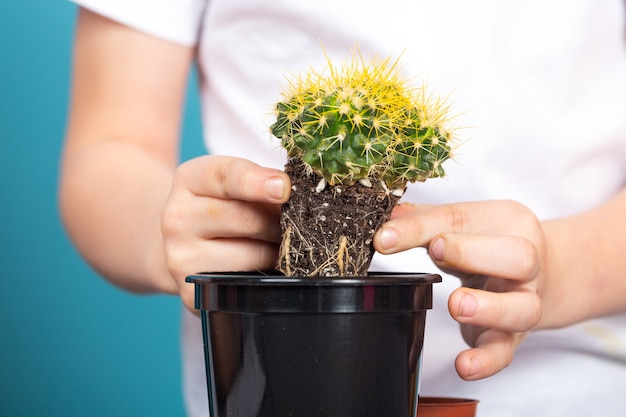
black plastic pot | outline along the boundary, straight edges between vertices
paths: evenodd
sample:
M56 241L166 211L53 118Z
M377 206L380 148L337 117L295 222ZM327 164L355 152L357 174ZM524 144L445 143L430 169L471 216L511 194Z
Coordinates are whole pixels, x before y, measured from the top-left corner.
M366 277L350 278L298 278L258 274L230 273L226 274L200 274L188 277L187 281L195 284L196 306L201 312L204 338L210 412L212 417L238 416L243 417L350 417L404 417L416 415L420 363L426 311L432 307L432 284L441 281L441 277L433 274L373 273Z

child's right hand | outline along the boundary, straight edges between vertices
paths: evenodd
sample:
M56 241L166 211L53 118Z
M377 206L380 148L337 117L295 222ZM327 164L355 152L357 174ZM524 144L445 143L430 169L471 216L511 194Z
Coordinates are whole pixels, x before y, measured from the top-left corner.
M168 268L179 289L180 296L187 307L193 310L194 296L194 286L185 282L186 276L201 272L267 270L275 267L280 239L280 227L279 223L280 205L288 200L290 193L290 179L284 172L269 168L265 168L244 159L220 156L202 156L182 164L177 170L171 191L162 214L162 226L165 254Z

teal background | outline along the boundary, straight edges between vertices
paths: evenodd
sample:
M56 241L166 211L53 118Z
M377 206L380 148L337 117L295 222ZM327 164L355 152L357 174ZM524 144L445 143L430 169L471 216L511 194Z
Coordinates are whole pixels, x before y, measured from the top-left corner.
M83 262L66 237L60 223L56 200L59 156L64 132L67 107L71 46L76 7L64 0L2 0L0 4L0 259L0 416L14 417L99 416L115 417L136 416L183 416L179 351L179 331L180 301L172 296L140 296L122 292L102 280ZM203 153L198 116L198 106L192 76L184 133L183 158Z

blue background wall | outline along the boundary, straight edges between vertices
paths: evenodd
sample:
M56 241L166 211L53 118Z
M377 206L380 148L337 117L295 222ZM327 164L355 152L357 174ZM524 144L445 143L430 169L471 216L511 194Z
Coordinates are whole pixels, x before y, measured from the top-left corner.
M61 227L56 202L58 163L66 116L71 43L76 7L63 0L2 0L0 6L0 335L0 416L15 417L98 416L163 416L174 417L183 415L178 338L180 303L175 297L130 295L112 287L93 273L72 248ZM183 156L187 158L202 152L196 98L191 87L185 126Z

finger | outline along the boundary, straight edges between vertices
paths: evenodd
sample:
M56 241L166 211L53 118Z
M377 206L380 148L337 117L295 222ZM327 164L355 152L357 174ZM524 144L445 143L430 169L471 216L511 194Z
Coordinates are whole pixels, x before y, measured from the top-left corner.
M393 218L382 226L375 236L374 245L377 250L382 253L393 253L415 247L426 246L436 236L442 233L467 234L525 234L534 228L536 219L527 208L520 204L512 201L490 201L461 203L438 206L424 206L402 205L394 214Z
M402 202L394 207L391 214L391 219L393 219L404 216L414 214L421 211L433 206L427 205L420 205L412 203Z
M224 200L212 198L190 196L183 201L175 205L170 205L165 208L162 215L162 228L165 235L170 236L177 234L185 234L202 237L206 239L243 237L274 242L278 242L280 238L280 227L279 223L280 211L280 206L267 204L246 202L239 200Z
M206 196L229 200L238 200L262 202L281 204L288 200L290 192L290 179L284 172L275 169L262 167L250 161L238 158L219 156L203 156L186 162L180 166L179 171L180 180L184 182L187 188L193 193L200 196Z
M461 270L466 273L520 280L529 280L535 278L540 268L540 257L535 246L527 239L519 236L505 235L480 235L442 234L431 241L429 248L429 253L438 266L445 269Z
M480 327L496 329L511 332L526 332L532 330L540 320L542 312L541 302L537 294L529 290L513 292L505 292L501 293L489 291L485 291L461 287L454 291L450 296L448 302L448 308L452 317L461 324L469 324ZM470 340L466 340L471 346L475 341L470 334ZM476 334L473 338L480 337Z
M248 203L237 200L230 201L213 199L207 211L208 220L199 225L205 229L200 232L204 237L211 238L215 237L228 238L243 237L279 243L281 235L280 224L280 206L257 203Z
M168 264L172 275L175 279L178 286L180 295L185 305L193 311L194 296L193 285L184 282L187 276L202 272L243 271L261 271L275 269L278 252L278 245L266 242L249 239L220 239L219 243L208 241L202 241L193 246L172 244L168 252Z
M517 333L512 333L491 329L484 332L479 336L476 347L462 352L457 357L455 363L455 367L459 376L465 380L476 380L488 377L493 375L505 368L511 363L515 349L519 344L521 340L521 335Z
M168 264L172 275L180 279L192 274L202 272L239 271L250 271L271 269L275 267L278 253L278 245L270 242L248 239L220 239L209 241L199 241L193 245L178 245L173 241L168 248Z

